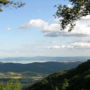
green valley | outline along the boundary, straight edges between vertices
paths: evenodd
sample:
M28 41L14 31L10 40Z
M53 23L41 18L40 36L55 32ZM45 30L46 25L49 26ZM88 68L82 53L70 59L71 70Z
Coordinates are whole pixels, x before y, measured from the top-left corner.
M66 70L52 74L45 78L39 82L34 84L26 89L27 90L90 90L90 60L87 61L87 62L80 64L77 68L68 70Z

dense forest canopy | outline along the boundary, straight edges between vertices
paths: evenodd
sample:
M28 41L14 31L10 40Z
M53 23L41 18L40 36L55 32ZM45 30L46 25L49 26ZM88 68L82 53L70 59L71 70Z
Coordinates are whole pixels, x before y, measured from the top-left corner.
M69 24L70 26L69 31L71 31L75 25L75 21L79 19L84 16L90 15L90 0L69 0L71 3L71 7L70 7L67 5L61 5L57 6L57 8L56 17L61 18L63 19L60 19L60 21L62 29L65 29Z

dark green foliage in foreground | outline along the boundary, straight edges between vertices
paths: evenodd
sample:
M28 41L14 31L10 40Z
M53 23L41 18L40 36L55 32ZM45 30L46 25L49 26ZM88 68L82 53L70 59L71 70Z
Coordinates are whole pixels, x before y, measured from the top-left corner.
M90 0L68 0L71 2L72 6L73 7L69 7L66 5L59 5L57 8L56 16L59 18L61 17L64 19L60 20L62 28L63 29L65 29L67 26L68 25L70 24L71 28L70 26L70 32L72 30L75 24L74 22L84 16L90 15Z
M55 73L51 75L39 82L33 85L27 89L25 90L90 90L90 60L82 64L80 64L77 68L69 70L56 73Z
M0 0L0 11L1 13L3 11L3 7L5 7L5 8L9 6L14 6L12 7L18 8L22 7L25 3L23 3L19 0L17 1L19 2L15 2L15 0Z
M17 81L19 80L10 80L9 82L5 83L1 82L0 85L0 90L21 90L21 84Z

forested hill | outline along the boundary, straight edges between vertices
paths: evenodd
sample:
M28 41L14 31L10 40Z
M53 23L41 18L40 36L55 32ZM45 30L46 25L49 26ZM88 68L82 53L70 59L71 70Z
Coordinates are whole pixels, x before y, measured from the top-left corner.
M90 60L86 62L79 65L77 68L65 71L55 73L51 75L39 82L33 85L26 90L90 90Z
M75 62L70 62L66 63L62 62L51 62L37 63L23 64L21 64L17 63L19 64L15 63L0 63L0 72L4 73L7 72L25 72L29 71L39 73L44 73L42 74L46 73L44 74L49 74L54 72L63 70L73 68L77 66L77 65L81 63L82 62L77 62L79 61Z

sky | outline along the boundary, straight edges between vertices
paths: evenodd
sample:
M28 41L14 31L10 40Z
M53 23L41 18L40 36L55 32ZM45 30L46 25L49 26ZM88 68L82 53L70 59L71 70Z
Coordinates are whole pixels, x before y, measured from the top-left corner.
M78 20L74 29L72 32L67 32L68 26L67 29L62 31L60 30L61 28L59 23L60 17L59 19L54 17L57 8L53 7L56 5L62 4L62 5L66 4L67 6L72 8L72 6L68 1L62 0L23 0L26 4L25 6L18 9L13 8L13 7L4 8L3 7L4 11L0 13L0 57L23 57L42 56L90 56L90 15L81 18L81 20Z

